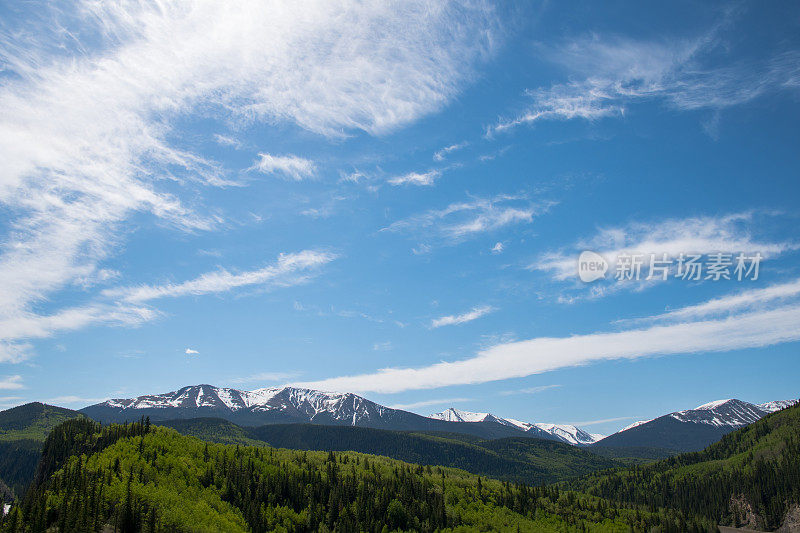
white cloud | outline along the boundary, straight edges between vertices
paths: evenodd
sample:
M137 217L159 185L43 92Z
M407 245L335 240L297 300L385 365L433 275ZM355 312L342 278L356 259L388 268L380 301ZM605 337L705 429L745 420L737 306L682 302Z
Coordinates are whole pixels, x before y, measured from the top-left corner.
M475 236L511 225L532 222L534 218L548 211L556 203L551 201L530 202L525 196L499 195L492 198L475 198L466 202L453 203L440 210L432 210L395 222L381 230L389 232L409 232L430 234L451 244L455 244Z
M474 399L470 398L442 398L440 399L436 399L426 400L408 403L395 404L389 407L394 409L407 410L434 405L449 405L471 401Z
M180 200L184 192L196 199L196 187L233 185L215 162L180 148L182 137L173 124L196 111L235 125L286 123L329 137L341 137L355 130L381 135L443 107L471 77L473 65L490 53L498 27L490 7L480 4L408 2L401 6L370 6L357 2L334 3L310 0L292 3L246 1L233 4L206 2L85 2L71 5L72 10L46 3L35 6L14 31L0 34L4 73L0 87L0 158L3 162L0 201L12 218L0 242L0 317L16 318L77 280L89 278L116 248L121 226L137 213L147 213L183 231L211 230L221 223L220 217L201 214ZM16 348L3 349L5 361ZM178 185L164 188L165 178Z
M631 359L661 355L728 351L766 346L800 340L800 303L712 320L694 321L613 332L602 332L564 337L543 337L501 344L486 348L473 357L455 362L442 362L418 368L388 368L365 374L338 377L300 384L312 388L387 393L482 383L543 373L561 368L578 366L610 360Z
M391 341L387 341L383 342L377 342L373 344L373 351L388 351L393 349L393 345Z
M348 173L344 172L340 172L340 181L353 183L356 184L363 180L363 179L367 178L367 175L357 170Z
M45 399L43 403L60 406L65 404L70 405L80 405L85 406L103 402L110 399L109 397L97 398L89 398L72 395L66 395Z
M204 274L194 279L175 284L155 285L144 285L126 288L111 289L104 291L104 295L114 298L119 298L128 302L144 302L160 298L207 294L224 292L244 286L257 285L273 287L284 287L303 283L312 277L320 267L334 260L337 256L333 253L309 250L296 253L281 254L275 263L260 269L238 273L231 273L224 269Z
M205 274L195 279L181 283L156 286L145 285L134 287L105 289L98 301L84 306L61 309L50 315L40 315L26 311L20 311L13 315L0 318L0 362L20 362L30 356L31 347L27 340L52 337L57 334L96 325L135 327L159 318L163 313L144 304L158 298L219 293L245 286L285 287L305 283L318 273L320 267L336 258L334 253L306 250L298 253L282 254L274 264L258 270L239 273L231 273L225 270Z
M504 245L502 242L498 242L492 247L491 252L494 254L499 254L503 252L504 250Z
M616 417L603 419L598 419L586 421L573 422L569 425L580 426L588 426L601 424L621 421L635 419L641 417L635 416L624 416L620 417Z
M646 277L650 254L656 254L657 259L666 252L668 258L676 259L681 253L709 254L714 252L733 253L753 253L760 252L765 260L785 252L798 249L798 243L788 242L770 242L753 236L754 212L745 212L716 217L709 216L634 223L618 227L602 228L591 238L574 243L570 251L552 252L545 254L527 268L551 272L554 278L561 281L577 278L577 258L582 250L592 250L603 256L609 264L609 277L613 277L618 256L622 254L642 254L645 261L642 271Z
M785 300L796 298L800 293L800 280L778 284L776 284L763 288L746 290L738 293L708 300L702 303L685 307L643 319L635 319L622 322L656 321L663 321L697 319L717 315L722 315L760 307L778 300Z
M31 356L32 347L26 340L51 337L56 334L75 330L98 324L134 327L155 319L161 314L157 311L146 307L127 304L96 303L81 307L64 308L51 315L39 315L26 311L22 311L7 317L0 316L0 338L4 339L0 344L0 362L16 363L24 360Z
M430 245L423 243L422 242L419 246L415 247L411 250L414 255L424 255L429 253L432 251L432 247Z
M434 153L433 157L434 161L440 162L444 160L446 156L453 152L461 149L467 146L469 143L465 141L465 142L458 143L447 146L441 149Z
M614 115L622 115L629 104L648 99L661 99L677 110L688 110L708 108L717 110L746 103L768 92L797 89L800 75L796 66L800 53L793 50L780 53L755 64L731 64L721 67L704 67L703 60L718 44L717 34L724 23L695 39L671 39L667 42L643 41L620 38L611 39L594 36L576 40L544 54L555 62L565 67L576 80L528 91L532 104L515 118L501 120L487 131L488 135L543 120L567 120L579 118L591 121Z
M513 390L504 391L500 392L500 395L506 396L518 394L536 394L548 390L561 387L563 385L557 384L547 385L537 386Z
M254 164L252 168L267 174L280 174L287 178L296 181L301 181L314 176L316 171L316 167L314 163L307 159L292 155L280 156L276 156L265 153L260 153L258 161Z
M6 405L12 402L23 399L23 397L19 396L4 396L0 397L0 404Z
M185 354L188 355L195 355L199 354L199 351L190 348L186 348L185 350Z
M474 308L467 312L459 315L451 315L433 319L431 322L431 328L436 328L451 325L458 325L478 319L496 310L493 306L480 306Z
M434 170L423 173L412 172L399 176L393 177L387 180L389 184L396 186L405 185L430 186L441 176L441 172L437 170Z
M25 388L22 382L22 375L11 375L0 378L0 390L16 390Z
M296 373L276 372L263 372L236 378L230 380L231 383L238 384L252 383L256 382L270 384L278 383L296 376Z
M126 305L97 304L87 306L62 309L51 315L38 315L31 313L26 313L13 317L0 320L0 337L10 340L41 338L49 337L56 333L71 331L92 325L101 323L134 326L152 320L158 316L158 312L149 308Z

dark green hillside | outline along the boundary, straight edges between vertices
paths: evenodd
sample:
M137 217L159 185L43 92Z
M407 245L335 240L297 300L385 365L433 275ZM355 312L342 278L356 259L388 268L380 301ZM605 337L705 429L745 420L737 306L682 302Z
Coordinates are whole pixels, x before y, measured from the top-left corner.
M203 440L224 444L253 445L264 445L265 443L251 436L251 428L243 427L224 419L218 418L194 418L154 422L158 425L172 428L184 435L196 437Z
M530 532L629 531L629 524L647 528L660 523L658 516L613 508L599 499L551 488L536 488L499 482L450 468L418 466L386 458L355 453L311 452L210 443L182 435L173 430L141 423L104 427L86 419L68 421L54 429L44 446L40 481L0 524L1 531L40 531L81 532L106 530L160 532L203 531L344 531L526 531Z
M42 445L52 428L66 420L83 416L75 411L36 402L16 407L0 412L0 480L16 494L22 494L26 486L32 479L41 453Z
M52 428L64 421L69 419L84 416L76 411L64 408L33 402L6 410L0 412L0 441L23 440L21 439L44 441Z
M184 434L221 443L238 444L268 444L273 447L303 450L332 451L352 451L385 456L418 464L448 466L501 479L537 485L561 481L597 470L620 466L619 462L592 454L582 449L553 441L529 438L482 440L472 436L400 432L357 427L298 424L267 425L257 428L244 428L220 419L194 419L158 423L175 429Z
M617 447L592 445L586 448L589 452L605 457L623 460L631 465L636 464L643 464L675 455L681 452L664 448L644 447Z
M756 516L747 525L758 529L773 530L780 526L790 505L800 503L800 404L770 415L744 428L729 434L703 451L678 455L649 465L631 469L595 474L572 484L573 488L617 501L642 505L650 509L673 508L686 514L717 520L722 524L738 526L746 520L747 511L750 507Z
M594 454L573 446L561 443L536 439L516 438L506 438L480 442L481 447L507 460L526 465L529 471L539 471L547 474L546 478L542 476L541 483L548 483L575 478L600 469L618 466L618 462ZM528 483L540 484L540 481L531 479Z

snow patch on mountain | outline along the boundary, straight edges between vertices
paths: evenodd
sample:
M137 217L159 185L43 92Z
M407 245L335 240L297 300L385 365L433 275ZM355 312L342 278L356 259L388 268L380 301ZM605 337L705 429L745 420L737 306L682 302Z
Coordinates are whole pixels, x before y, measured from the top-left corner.
M758 408L768 413L776 412L785 408L790 407L800 402L800 399L795 399L791 400L780 400L768 402L760 404L756 404Z
M653 420L651 419L649 420L643 420L637 421L629 425L618 431L619 432L626 431L647 423Z
M736 401L733 399L726 399L722 400L717 400L706 403L696 407L694 410L712 410L725 404L729 402Z
M709 402L694 409L676 412L669 415L673 418L682 422L686 422L706 424L718 427L743 427L760 419L767 413L755 405L750 403L735 399L727 399Z

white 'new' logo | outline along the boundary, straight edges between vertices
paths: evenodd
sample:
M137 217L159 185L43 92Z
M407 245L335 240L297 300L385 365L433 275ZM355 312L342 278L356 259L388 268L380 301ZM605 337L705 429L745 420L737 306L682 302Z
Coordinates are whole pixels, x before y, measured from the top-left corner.
M578 261L578 275L582 282L591 282L605 277L608 267L607 261L600 255L592 251L585 251L580 254Z

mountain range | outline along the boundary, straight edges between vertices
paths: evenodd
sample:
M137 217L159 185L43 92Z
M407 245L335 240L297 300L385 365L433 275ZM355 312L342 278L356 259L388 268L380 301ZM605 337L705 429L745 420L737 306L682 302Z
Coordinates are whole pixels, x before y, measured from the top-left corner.
M51 424L66 417L49 431L30 487L14 505L1 530L109 530L119 524L122 531L161 530L269 531L282 528L289 530L419 530L448 529L487 531L684 531L746 530L800 532L800 508L797 489L800 455L796 442L800 426L800 405L777 411L730 433L703 451L642 463L600 457L593 451L604 447L581 447L535 438L515 437L486 440L467 435L393 431L343 425L285 424L243 427L221 419L200 418L106 426L72 412L35 403L0 412L0 428L7 437L38 436ZM719 400L679 414L683 417L703 417L699 423L666 416L674 422L721 428L724 413L741 424L749 406ZM777 402L766 407L777 409L795 402Z
M106 423L138 420L142 415L158 421L207 417L220 418L244 426L308 423L332 426L347 426L406 431L432 431L473 435L481 438L530 437L567 443L572 445L619 448L658 448L676 452L700 450L728 433L758 420L767 414L795 404L798 400L781 400L758 404L733 399L713 401L688 410L673 412L651 420L639 421L610 436L592 434L573 425L548 423L525 422L492 414L463 411L453 408L426 417L410 412L383 406L352 393L336 393L286 386L248 391L204 385L184 387L176 391L127 399L113 399L84 408L80 412L92 419Z
M503 418L487 413L479 413L464 411L453 408L429 415L429 418L454 422L483 422L490 421L518 429L530 435L539 435L541 431L547 433L555 439L572 445L585 446L592 445L606 436L598 434L591 434L573 425L546 423L530 423L508 418Z
M678 451L697 451L720 439L725 434L748 425L771 413L796 404L799 400L784 400L755 404L736 399L727 399L710 402L688 410L678 411L661 416L654 419L636 422L596 443L596 446L625 447L653 446Z
M157 421L206 417L221 418L243 426L259 426L269 424L307 423L411 431L434 431L474 435L483 438L499 438L523 435L520 429L491 420L475 423L455 422L433 419L409 412L383 406L352 393L332 393L293 387L265 388L249 391L215 387L210 385L186 386L176 391L155 395L147 395L129 399L113 399L79 410L85 415L102 423L132 421L144 416ZM537 431L528 435L553 440L549 433Z

